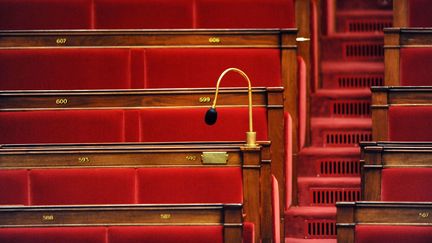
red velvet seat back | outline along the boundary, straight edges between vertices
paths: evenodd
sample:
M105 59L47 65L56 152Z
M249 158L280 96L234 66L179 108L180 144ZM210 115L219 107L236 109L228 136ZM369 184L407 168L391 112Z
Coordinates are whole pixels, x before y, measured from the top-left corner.
M157 203L160 204L183 203L243 203L242 174L241 168L232 167L230 168L144 168L138 169L138 203L149 204Z
M95 89L117 89L144 88L144 58L142 50L117 49L82 49L78 48L68 49L28 49L0 50L0 71L1 75L0 90L29 90L40 89L44 90Z
M432 106L390 106L388 113L388 123L389 141L432 141Z
M106 229L103 227L43 227L39 228L35 227L36 228L0 228L0 242L17 243L46 243L50 242L73 243L106 243Z
M401 48L400 53L400 84L403 86L428 86L432 85L432 74L429 72L432 68L432 48Z
M430 14L432 11L432 6L430 1L428 0L408 0L408 26L411 27L431 27L432 25L432 20L430 16Z
M40 170L38 169L30 171L31 205L47 205L94 204L130 204L135 203L135 173L134 169L121 168L113 169L94 169L52 169Z
M213 243L223 243L223 230L222 226L151 226L144 227L110 227L108 230L109 243L125 243L136 242L167 243L175 243L179 242L198 243L206 242Z
M125 142L124 127L124 112L121 110L63 110L61 111L40 111L18 112L0 112L0 131L2 131L0 138L0 143L14 144L27 143L80 143L103 142Z
M381 187L381 199L384 201L432 201L432 194L429 190L432 186L432 168L388 168L382 170Z
M26 170L0 170L0 205L28 205L29 201L28 196L28 175Z
M146 29L193 28L193 8L191 0L107 0L94 0L95 10L95 29Z
M147 61L147 88L162 88L173 87L177 88L200 87L215 87L219 75L226 69L232 67L239 68L247 73L254 87L270 87L281 86L280 54L278 50L262 49L150 49L146 51ZM220 87L247 87L247 83L239 74L233 73L228 73L222 82Z
M208 108L171 108L169 109L146 109L141 111L141 142L148 142L179 141L244 141L246 138L246 133L249 129L248 108L215 108L218 112L218 121L212 127L204 123L204 116ZM254 122L254 129L257 133L257 140L267 140L267 116L265 108L255 108L253 112Z
M294 22L294 1L290 0L268 0L264 1L260 0L238 0L234 1L230 0L196 0L196 6L197 16L196 20L198 28L284 28L295 27Z
M91 22L92 8L91 4L92 0L0 0L0 30L30 30L37 29L41 30L48 29L89 29L92 27Z
M384 243L388 242L395 243L428 243L432 242L432 231L429 226L399 226L391 225L393 226L385 225L387 226L369 225L357 225L355 229L355 243Z

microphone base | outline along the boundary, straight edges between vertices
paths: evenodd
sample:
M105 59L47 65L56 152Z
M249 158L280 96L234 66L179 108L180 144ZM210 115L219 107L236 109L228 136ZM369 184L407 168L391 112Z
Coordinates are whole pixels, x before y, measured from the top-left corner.
M246 132L246 147L257 147L256 138L256 132Z

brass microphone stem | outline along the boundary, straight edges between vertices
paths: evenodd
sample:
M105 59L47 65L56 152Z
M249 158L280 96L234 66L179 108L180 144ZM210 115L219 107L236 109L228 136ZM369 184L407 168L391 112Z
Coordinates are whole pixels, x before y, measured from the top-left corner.
M252 99L252 89L250 80L246 73L241 70L237 68L229 68L224 71L221 74L218 79L216 87L215 96L212 107L214 110L216 107L217 99L219 91L219 86L223 78L228 72L233 71L239 73L248 83L248 96L249 124L249 132L247 132L247 146L252 147L256 147L256 134L253 130L253 126Z

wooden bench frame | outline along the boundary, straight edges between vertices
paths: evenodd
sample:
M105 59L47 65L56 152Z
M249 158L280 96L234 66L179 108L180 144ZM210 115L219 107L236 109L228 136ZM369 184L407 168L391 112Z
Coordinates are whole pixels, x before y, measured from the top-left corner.
M388 128L388 111L390 106L432 106L432 87L416 87L408 86L402 87L384 86L382 87L372 87L372 104L371 108L372 112L372 121L373 125L372 132L373 141L389 141Z
M79 90L75 91L0 91L0 111L20 111L43 110L86 109L142 109L159 107L162 108L185 108L210 107L214 95L215 89L205 88L207 89L156 89L134 90L89 90L83 91ZM270 151L266 159L271 166L271 171L275 176L279 182L280 210L282 216L284 212L285 192L285 175L284 152L285 148L284 139L284 131L283 88L277 87L273 88L253 88L253 101L254 107L264 107L267 109L268 131L268 137L271 142ZM236 88L224 88L219 91L218 107L247 107L248 103L247 94L247 90ZM270 181L266 188L271 189ZM59 100L67 100L67 102L56 102Z
M362 143L362 154L361 163L363 164L362 171L362 200L369 201L381 201L381 180L382 170L386 168L432 168L432 163L430 159L432 154L432 143L399 143L375 142Z
M35 227L75 227L79 225L80 227L111 226L149 226L156 225L167 226L171 225L180 226L191 226L195 225L216 226L223 226L223 237L225 243L232 242L242 243L242 204L198 204L166 205L117 205L73 206L18 206L0 207L0 228Z
M431 221L430 217L422 217L423 213L427 213L428 216L432 209L432 203L428 203L408 202L404 203L400 202L368 202L363 201L359 202L339 202L336 204L337 208L337 221L336 225L338 234L337 235L337 243L355 243L355 225L390 225L423 226L431 226Z
M185 167L222 167L227 166L241 167L243 172L243 191L245 220L255 224L256 240L271 241L272 237L272 223L271 192L271 173L269 155L270 142L263 142L256 148L248 148L239 143L220 143L159 143L153 144L149 143L137 144L94 144L80 145L76 144L28 145L3 145L0 150L0 169L72 168L101 168L154 167L158 168L170 166ZM228 159L226 164L207 164L200 159L204 152L227 152ZM84 165L78 158L87 158ZM166 160L167 155L171 160Z
M385 80L384 82L386 86L400 86L400 50L403 48L411 48L428 47L432 47L432 28L385 28L384 31L385 34L384 39L385 72ZM396 0L393 2L397 2Z

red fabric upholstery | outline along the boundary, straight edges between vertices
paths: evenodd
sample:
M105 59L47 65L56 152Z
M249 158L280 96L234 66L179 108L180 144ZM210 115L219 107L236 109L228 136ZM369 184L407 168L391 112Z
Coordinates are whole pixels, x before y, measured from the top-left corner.
M298 103L299 107L299 145L302 149L305 145L306 136L307 112L307 83L306 74L307 70L306 68L306 64L303 58L299 56L297 57L298 67L298 71L299 99Z
M105 227L42 227L40 228L0 228L0 242L15 243L29 243L27 242L36 243L58 242L65 243L106 243L105 239L106 231Z
M284 28L295 27L294 22L294 1L290 0L268 0L264 1L260 0L238 0L234 1L230 0L196 0L197 18L197 27L200 28Z
M25 90L44 89L48 90L65 89L126 89L131 88L131 76L134 78L141 78L141 80L133 80L134 87L141 83L140 89L144 86L143 74L139 75L143 68L143 56L140 60L137 56L133 63L135 68L141 63L141 68L137 70L131 70L131 51L127 49L82 49L78 48L70 49L26 49L0 50L0 70L2 81L0 84L0 89L5 90ZM140 52L136 49L133 53Z
M0 170L0 205L11 205L15 204L22 205L28 205L28 179L26 170Z
M109 243L129 243L134 242L159 243L175 243L179 242L198 243L206 242L213 243L223 243L223 230L222 226L147 226L145 227L110 227L108 230Z
M286 200L285 201L285 208L289 208L291 206L292 202L292 171L293 173L292 165L293 167L292 158L293 149L292 146L292 130L293 128L292 119L289 113L285 112L284 115L284 123L285 121L284 130L285 135L284 139L285 149L284 153L285 173L285 181L286 185L285 196Z
M430 72L432 68L432 48L401 48L400 53L400 84L403 86L428 86L432 85L432 76Z
M95 169L52 169L40 170L38 169L30 171L31 205L54 205L77 204L130 204L135 203L135 173L134 169L119 168L115 169L109 169L105 168L101 169L93 168Z
M147 29L170 28L193 28L193 9L191 0L115 0L95 0L95 28L100 29Z
M239 68L247 73L254 87L270 87L281 86L280 54L278 50L254 49L150 49L146 51L147 59L147 88L167 88L172 87L179 88L202 87L215 87L219 76L226 68L235 67ZM246 81L237 73L228 73L222 82L221 87L247 87ZM230 1L230 3L235 4L235 2Z
M249 222L244 222L243 227L243 243L255 243L255 227L253 223Z
M168 203L242 203L243 199L242 184L242 173L240 168L230 167L232 168L144 168L138 169L138 203L148 204L157 203L163 204Z
M279 195L279 187L277 179L272 175L272 199L273 219L273 238L275 243L280 243L281 238L280 225L280 214Z
M388 113L389 127L388 125L389 139L391 141L432 141L432 106L423 106L419 107L411 106L390 106Z
M212 127L204 123L204 118L207 108L174 108L172 109L147 109L141 111L141 142L148 142L179 141L242 141L246 139L246 133L249 129L248 112L248 108L215 108L218 112L218 121ZM254 125L254 129L257 133L257 140L267 140L267 125L266 110L263 108L255 108L253 111Z
M430 14L432 11L432 6L430 1L428 0L408 0L408 23L409 27L428 27L432 26L432 20L430 16Z
M65 1L53 0L0 0L0 30L22 30L37 29L41 30L46 29L87 29L91 28L91 0L69 0Z
M428 189L432 187L432 168L389 168L382 170L381 187L381 200L386 201L432 201L432 193L430 193Z
M65 110L61 111L41 111L19 112L0 112L0 131L2 131L0 138L0 143L7 143L11 144L15 143L74 143L97 142L124 142L124 113L120 110Z
M430 227L414 226L381 226L357 225L355 229L355 233L356 243L382 243L386 242L397 243L428 243L432 242L432 231Z

